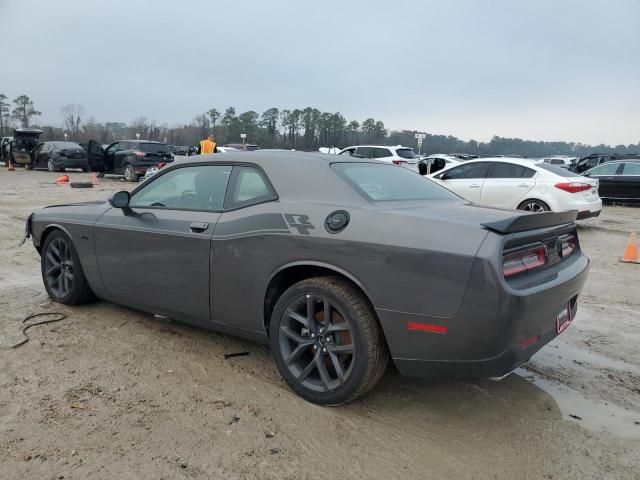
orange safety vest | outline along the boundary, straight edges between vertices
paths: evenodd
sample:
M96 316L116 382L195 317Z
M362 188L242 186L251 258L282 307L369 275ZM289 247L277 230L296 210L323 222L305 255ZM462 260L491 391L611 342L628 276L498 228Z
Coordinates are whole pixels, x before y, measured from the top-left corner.
M200 143L200 153L203 154L210 154L214 153L216 147L216 143L210 140L206 139L207 140L202 140Z

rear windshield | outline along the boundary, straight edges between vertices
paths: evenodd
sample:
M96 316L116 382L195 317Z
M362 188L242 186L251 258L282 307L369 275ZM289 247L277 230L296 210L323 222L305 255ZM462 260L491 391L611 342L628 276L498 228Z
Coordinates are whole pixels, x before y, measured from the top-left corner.
M409 159L413 159L417 158L412 149L407 148L405 149L397 149L396 152L399 157Z
M337 174L366 199L373 202L386 201L399 201L445 199L459 198L443 187L405 168L397 166L366 163L336 163L331 166Z
M551 164L542 162L544 163L537 163L534 165L540 168L551 172L564 177L574 177L579 176L578 174Z
M165 144L151 143L140 143L137 147L140 151L148 153L170 153L169 147Z

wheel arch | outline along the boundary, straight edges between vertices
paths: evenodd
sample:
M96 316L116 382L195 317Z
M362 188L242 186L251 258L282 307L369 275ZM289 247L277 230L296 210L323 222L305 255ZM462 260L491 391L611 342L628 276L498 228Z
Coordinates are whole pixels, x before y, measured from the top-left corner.
M39 244L37 247L38 252L40 253L42 249L47 237L52 233L57 230L61 231L69 237L73 243L73 238L69 231L63 226L59 224L48 224L44 229L39 239Z
M327 276L331 276L340 278L361 293L373 313L376 320L380 326L370 293L360 280L352 274L340 268L333 265L314 261L299 261L283 265L272 274L266 287L264 296L263 319L263 323L267 337L269 334L269 328L272 312L279 298L292 285L308 278Z

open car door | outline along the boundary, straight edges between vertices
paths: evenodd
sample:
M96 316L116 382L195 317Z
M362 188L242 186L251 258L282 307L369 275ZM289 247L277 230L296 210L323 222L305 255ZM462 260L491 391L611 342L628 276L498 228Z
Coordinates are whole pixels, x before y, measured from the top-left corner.
M105 152L101 145L97 141L89 140L87 148L87 155L90 171L95 172L106 172Z

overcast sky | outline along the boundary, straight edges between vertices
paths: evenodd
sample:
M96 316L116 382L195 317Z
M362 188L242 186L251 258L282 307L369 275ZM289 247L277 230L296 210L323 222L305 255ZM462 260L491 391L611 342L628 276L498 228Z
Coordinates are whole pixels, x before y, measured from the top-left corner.
M540 140L563 140L590 143L626 144L640 142L640 0L457 0L369 1L331 0L186 0L172 1L112 0L100 2L81 0L0 0L0 92L12 98L20 94L29 94L43 113L40 123L62 124L61 106L75 102L98 121L129 121L140 116L171 125L187 122L213 106L220 111L234 105L237 111L313 107L343 114L348 120L375 117L392 129L418 129L429 133L450 134L465 139L488 140L494 135Z

